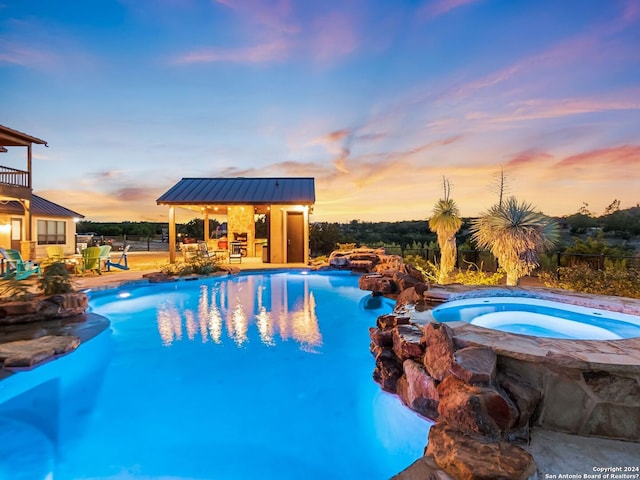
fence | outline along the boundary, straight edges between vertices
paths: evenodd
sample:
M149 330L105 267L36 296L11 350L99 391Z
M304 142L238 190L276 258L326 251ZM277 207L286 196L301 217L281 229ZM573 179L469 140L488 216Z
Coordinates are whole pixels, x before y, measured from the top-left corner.
M554 272L560 267L569 267L585 263L594 269L602 270L609 266L620 268L629 268L640 269L640 255L630 256L619 256L588 254L579 254L555 252L547 254L541 254L539 258L540 266L532 275L536 275L539 271L549 271ZM498 261L490 251L480 250L472 250L458 249L456 268L465 269L472 264L486 272L495 272L499 267ZM403 257L411 256L419 256L434 263L438 263L440 258L440 250L432 249L412 249L399 246L386 247L384 251L388 254L399 255Z
M77 245L81 243L85 243L89 246L112 245L112 251L122 251L128 245L130 245L130 251L168 251L168 244L164 235L142 236L127 235L113 236L91 235L77 235L76 240Z

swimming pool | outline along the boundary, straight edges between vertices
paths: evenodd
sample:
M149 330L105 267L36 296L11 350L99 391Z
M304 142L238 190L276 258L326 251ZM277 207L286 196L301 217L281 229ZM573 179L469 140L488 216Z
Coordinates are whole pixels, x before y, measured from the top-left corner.
M463 321L479 326L513 333L531 335L541 337L592 340L610 340L626 338L640 337L640 317L616 312L568 304L547 300L523 297L513 297L495 296L454 300L443 304L431 310L433 317L440 322Z
M53 470L55 479L208 479L390 478L422 455L430 424L402 405L397 396L386 394L372 380L374 361L369 352L368 327L374 325L377 316L391 310L393 304L385 300L374 308L363 308L357 277L347 273L331 274L282 273L278 272L122 288L90 294L91 311L111 319L111 329L82 345L76 352L27 372L21 372L0 382L0 422L8 422L11 439L0 437L0 449L15 446L0 466L0 478L45 478ZM29 464L16 448L29 445ZM35 461L33 451L41 452Z

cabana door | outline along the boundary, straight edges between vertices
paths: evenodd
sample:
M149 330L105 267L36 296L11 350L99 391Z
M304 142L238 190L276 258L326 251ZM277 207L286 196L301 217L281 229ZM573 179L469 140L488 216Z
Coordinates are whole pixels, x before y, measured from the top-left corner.
M287 212L287 263L300 263L304 262L304 220L302 212Z

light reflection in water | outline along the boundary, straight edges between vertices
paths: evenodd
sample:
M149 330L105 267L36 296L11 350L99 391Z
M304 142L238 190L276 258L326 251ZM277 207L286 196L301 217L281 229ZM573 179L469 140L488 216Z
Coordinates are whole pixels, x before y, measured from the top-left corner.
M211 284L202 283L195 308L179 304L169 299L159 305L157 313L158 330L164 346L168 346L183 339L183 325L186 330L188 340L193 341L199 336L201 342L206 343L209 339L218 344L224 342L224 332L239 348L249 340L251 330L255 327L261 342L269 346L275 346L278 340L286 341L292 338L299 343L302 350L315 353L315 348L322 345L322 338L316 313L316 300L310 289L308 278L304 278L300 283L288 287L286 277L269 276L265 277L257 275L240 277Z

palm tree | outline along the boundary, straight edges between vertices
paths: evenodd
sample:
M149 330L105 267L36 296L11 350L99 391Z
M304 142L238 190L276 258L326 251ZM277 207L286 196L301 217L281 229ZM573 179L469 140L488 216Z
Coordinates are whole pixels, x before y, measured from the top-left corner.
M515 197L509 197L507 200L490 208L488 212L472 222L471 230L473 239L479 248L489 249L507 273L507 285L518 285L520 278L530 273L539 266L538 256L544 249L553 247L559 238L559 228L557 223L552 219L535 210L531 204L518 202Z
M433 215L429 220L429 226L430 230L436 233L441 253L441 257L438 276L437 283L442 284L446 283L449 275L453 269L457 259L457 251L455 235L462 225L462 220L459 215L459 211L457 206L453 200L449 198L450 192L450 183L443 178L444 198L439 199L434 206Z

